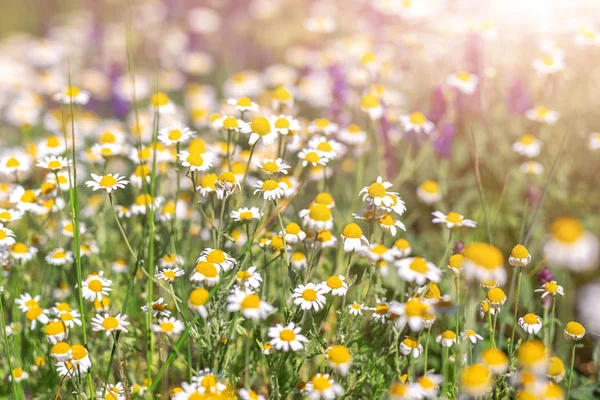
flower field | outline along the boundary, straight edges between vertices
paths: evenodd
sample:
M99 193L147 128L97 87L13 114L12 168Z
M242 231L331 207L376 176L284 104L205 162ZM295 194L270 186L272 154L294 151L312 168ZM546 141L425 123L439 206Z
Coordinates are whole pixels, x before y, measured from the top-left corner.
M600 21L594 1L303 0L108 0L96 2L48 0L30 8L15 3L0 21L0 399L198 400L203 399L408 399L580 400L600 398L600 205L600 99Z

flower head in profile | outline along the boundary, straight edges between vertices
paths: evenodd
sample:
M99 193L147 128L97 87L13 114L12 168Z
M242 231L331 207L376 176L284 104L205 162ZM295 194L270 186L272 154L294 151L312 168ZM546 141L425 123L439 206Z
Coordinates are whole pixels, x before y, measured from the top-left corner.
M41 168L47 169L53 172L57 172L65 168L66 168L72 164L71 160L61 156L48 156L43 159L38 161L37 166Z
M83 90L76 86L69 86L62 91L57 93L53 96L55 100L60 102L64 104L78 104L82 105L86 104L89 100L90 96L89 92Z
M267 302L261 299L259 295L250 290L246 289L235 288L227 298L227 311L232 312L240 312L244 317L244 318L257 320L258 319L264 319L274 311L274 307Z
M447 85L453 88L457 89L461 92L468 95L473 94L477 88L479 80L477 76L470 73L466 71L461 71L450 75L446 80Z
M416 111L408 115L402 116L400 120L404 130L407 132L413 132L420 133L422 132L428 135L432 133L435 128L434 123L428 120L426 116L422 112Z
M105 191L110 194L113 191L120 189L125 188L129 182L124 177L117 174L97 175L92 172L91 176L93 180L85 182L86 186L91 188L95 191L97 190L101 190Z
M445 224L448 229L451 229L457 227L469 227L474 228L478 224L474 221L469 219L464 218L464 216L455 212L450 212L446 215L440 211L434 211L432 214L434 217L432 221L435 224Z

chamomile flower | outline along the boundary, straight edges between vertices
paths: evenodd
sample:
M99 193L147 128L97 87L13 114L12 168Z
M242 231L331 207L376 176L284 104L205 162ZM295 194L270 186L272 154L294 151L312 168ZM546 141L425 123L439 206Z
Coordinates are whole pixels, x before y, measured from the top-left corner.
M325 293L330 293L334 296L345 296L348 290L348 285L345 281L345 277L341 275L333 276L330 277L320 285L325 289Z
M551 125L555 124L559 119L560 115L557 111L551 110L544 106L538 106L537 108L526 110L525 116L530 120L531 120Z
M285 183L276 181L271 179L264 181L258 180L254 186L256 189L253 194L260 193L265 200L276 200L284 196L287 186Z
M457 343L457 338L456 333L450 330L446 330L440 335L436 338L436 343L441 343L443 347L450 347Z
M42 191L38 190L33 190L25 189L21 186L17 186L12 192L9 199L10 203L16 204L16 208L22 213L29 212L36 213L40 213L39 197Z
M446 80L447 85L456 89L467 95L473 94L477 88L477 86L479 79L478 77L466 71L461 71L454 74L451 74Z
M290 116L282 115L277 116L279 117L272 117L271 121L274 131L279 135L287 136L288 135L295 135L296 132L300 130L300 125L297 120Z
M89 92L83 90L76 86L69 86L62 91L57 93L53 96L54 100L58 101L64 104L78 104L83 105L89 102L90 96Z
M127 396L125 393L125 390L122 383L118 382L116 385L110 384L106 385L106 388L97 391L96 394L98 399L121 400L126 400Z
M565 69L565 64L563 56L558 54L543 54L541 57L537 58L533 61L532 66L538 74L547 75L554 74L561 71Z
M73 263L73 255L71 251L67 251L62 248L58 248L51 251L45 258L46 262L52 265L58 266ZM0 238L2 231L0 226Z
M160 258L159 261L159 267L162 268L170 268L179 266L180 267L184 265L184 261L183 257L177 254L173 253L169 254L167 254Z
M141 310L147 313L151 311L153 317L169 317L172 313L166 308L167 304L165 303L164 298L159 298L159 299L141 307Z
M71 346L64 342L61 341L54 343L50 351L50 356L58 362L66 362L72 359L72 353Z
M265 396L260 395L254 391L249 389L241 388L238 393L239 396L241 400L266 400Z
M362 252L364 248L368 246L369 244L359 225L355 223L351 223L346 225L342 231L341 235L343 242L345 252Z
M274 311L274 307L270 304L260 298L260 296L249 290L242 290L238 288L233 290L233 291L227 298L227 311L232 312L240 312L246 319L264 319Z
M14 377L15 382L20 382L29 378L29 374L27 372L20 368L13 368L12 370L12 374L13 375L9 374L8 379L9 383Z
M13 246L16 242L15 236L14 232L6 227L1 223L0 224L0 248Z
M361 129L357 124L351 124L345 128L340 130L338 136L339 140L348 145L360 145L364 144L367 140L368 136L365 131Z
M203 250L196 262L199 263L203 261L207 261L213 264L221 270L226 272L233 268L237 263L236 259L232 257L228 254L221 250L208 248Z
M441 278L441 271L432 263L421 257L408 257L397 261L395 263L398 268L398 276L408 282L414 282L418 285L423 285L428 281L439 282Z
M185 328L184 322L180 321L173 317L163 317L158 320L157 323L152 325L152 331L154 332L166 334L168 336L179 335Z
M490 305L494 308L499 308L505 303L507 299L506 295L502 289L497 287L490 289L487 293L487 300Z
M484 365L479 363L464 367L460 372L460 383L461 391L472 398L483 397L491 391L493 382L491 371Z
M49 343L54 344L64 341L68 336L69 331L67 326L63 322L59 320L54 320L48 322L44 328L44 332Z
M435 127L434 123L428 120L426 116L421 112L416 111L411 113L411 114L400 117L400 121L403 127L406 132L413 132L420 133L422 132L428 135L432 133Z
M68 159L61 156L48 156L38 162L36 165L41 168L47 169L55 173L59 171L64 168L66 168L72 164L71 160Z
M264 173L268 176L274 176L280 174L287 175L288 171L287 170L291 167L288 165L283 163L283 161L280 157L274 160L270 159L264 159L260 162L256 162L256 164L261 170Z
M600 149L600 132L594 132L589 135L589 140L588 145L591 150L596 150Z
M517 351L517 358L521 367L537 374L542 375L546 372L548 363L547 350L545 345L540 340L531 340L521 343Z
M300 219L301 217L303 226L307 228L312 231L331 230L333 226L333 220L332 216L331 211L327 206L316 203L312 203L308 209L304 209L299 212Z
M359 196L362 196L362 200L368 204L372 204L376 207L381 208L388 208L394 205L394 199L392 196L398 194L393 192L388 192L388 189L392 187L391 183L383 180L383 178L379 176L375 182L364 188L359 192Z
M532 258L527 248L522 245L518 244L512 248L511 254L509 258L509 265L516 267L526 267L530 262Z
M307 259L304 253L300 252L294 252L292 255L291 260L292 266L297 270L301 270L307 267Z
M501 286L506 283L506 271L504 267L504 257L501 251L492 245L485 243L475 242L468 245L463 252L463 259L461 265L461 270L464 274L467 280L476 280L480 282L491 280L497 280Z
M542 323L540 317L532 313L528 313L522 317L520 317L518 321L519 325L526 333L531 334L538 334L542 328Z
M227 103L235 107L239 111L243 113L250 111L251 112L256 112L259 110L259 106L248 97L241 97L237 99L228 99Z
M483 337L474 331L474 330L469 329L462 332L461 333L461 338L464 342L465 341L467 340L471 342L471 344L475 344L479 341L483 341Z
M497 375L504 374L508 370L509 364L509 360L507 356L501 349L495 348L490 348L483 351L481 355L481 361L488 369L493 374Z
M247 270L241 270L236 273L236 281L241 285L248 289L255 289L259 288L263 280L260 274L256 271L258 267L254 266L250 266Z
M341 396L344 394L344 390L341 385L337 384L328 374L322 374L318 373L307 382L303 392L305 393L309 400L317 400L321 399L330 400Z
M128 332L125 327L130 324L127 320L127 316L125 315L117 314L116 316L112 316L107 313L102 314L97 314L92 320L92 327L94 331L102 331L106 332L107 337L112 333L117 331Z
M565 338L577 341L581 340L585 335L586 331L583 325L575 321L571 321L565 325L564 334Z
M417 189L417 195L420 200L426 204L431 205L437 203L442 197L441 190L439 185L436 181L432 180L427 180L421 183Z
M364 311L369 309L363 304L365 303L358 303L354 300L353 304L347 306L349 314L353 315L354 316L362 316Z
M91 176L93 180L85 182L86 186L91 188L95 191L100 189L105 191L110 194L113 191L124 188L130 182L124 179L126 178L117 174L97 175L92 172Z
M484 301L480 303L479 312L480 318L484 319L486 314L490 313L491 315L495 315L497 311L497 309L491 306L488 300L484 300Z
M208 286L213 286L219 281L220 277L220 267L211 262L203 260L198 262L195 267L189 279L193 282L202 282ZM160 273L164 273L168 270L165 270Z
M585 272L594 268L599 258L600 250L598 239L592 232L586 230L582 223L576 219L568 217L563 217L554 221L550 229L551 233L544 245L544 254L549 264L561 267L565 267L576 272Z
M305 285L300 285L294 289L292 296L294 300L294 304L299 305L302 310L311 310L318 311L323 307L326 302L325 294L327 293L327 289L320 284L308 283Z
M214 183L214 187L218 198L222 200L230 196L235 190L240 188L240 184L233 173L228 171L225 171L218 175Z
M184 275L186 273L181 269L177 267L173 268L168 268L160 270L159 272L155 274L155 277L170 284L174 282L176 278ZM192 280L191 277L190 280Z
M183 143L187 142L190 138L194 136L195 132L186 126L178 122L176 122L171 125L166 127L159 130L158 136L158 140L162 142L166 146L170 146L179 143Z
M406 239L402 238L395 240L393 247L391 248L391 252L392 252L395 258L400 259L398 258L403 258L408 256L411 254L412 250L410 243Z
M400 342L399 349L400 353L404 355L412 355L413 358L418 358L423 352L423 348L419 341L413 337L407 336Z
M193 311L198 313L203 318L207 318L208 314L208 311L206 307L206 304L210 296L210 292L203 288L198 288L193 290L190 294L188 298L188 307Z
M26 262L32 260L37 253L38 249L32 246L28 246L21 242L16 242L10 246L9 251L11 257L18 261L22 262Z
M540 154L542 142L534 136L530 134L525 134L520 137L512 146L513 151L520 155L531 158L536 157Z
M172 114L176 112L176 107L167 94L159 91L154 93L150 98L150 102L149 107L150 112L156 112L160 114Z
M308 148L302 150L298 153L298 157L302 162L302 166L305 167L309 165L313 167L320 166L325 166L330 160L326 155L319 151L315 149Z
M213 164L212 156L208 153L201 154L197 152L193 153L186 151L182 151L177 155L183 167L188 167L191 172L197 171L202 172L212 168Z
M307 128L309 133L320 133L326 136L330 136L338 131L338 125L325 118L319 118L312 121Z
M432 214L434 217L432 221L435 224L445 224L448 229L451 229L457 227L469 227L474 228L478 224L474 221L469 219L464 218L464 216L455 212L450 212L446 215L440 211L434 211Z
M8 224L8 223L19 220L22 218L22 214L20 211L12 209L0 208L0 223Z
M285 326L278 324L274 327L269 328L268 335L271 339L270 344L278 350L281 350L285 352L293 351L295 352L303 349L305 344L308 340L305 336L301 334L301 328L296 326L292 321L289 324Z
M91 301L98 300L102 300L103 296L108 296L108 292L112 290L111 286L113 281L103 277L103 271L99 272L90 274L82 283L82 297L86 299Z
M247 223L254 220L258 220L262 217L258 207L253 207L249 208L245 207L237 210L230 211L230 218L237 222Z
M259 116L252 120L252 122L243 128L242 127L242 132L250 135L249 138L249 145L255 145L261 138L263 144L267 146L274 143L278 136L271 121L267 118L263 116Z
M554 356L549 358L549 362L547 374L548 378L552 380L557 383L561 382L565 375L565 367L563 361L558 357Z
M417 383L407 383L403 381L398 381L391 386L387 394L387 399L392 400L415 400L422 399L424 395L419 384Z

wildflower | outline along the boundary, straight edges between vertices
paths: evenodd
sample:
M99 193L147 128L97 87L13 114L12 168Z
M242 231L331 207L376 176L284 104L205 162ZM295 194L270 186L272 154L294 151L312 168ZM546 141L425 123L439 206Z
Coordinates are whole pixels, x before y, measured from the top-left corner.
M330 277L320 285L325 291L325 293L330 293L334 296L345 296L348 290L348 285L345 281L345 277L341 275L333 276Z
M92 173L91 176L93 180L85 182L86 186L91 188L95 191L99 189L103 190L110 194L113 191L124 188L129 182L122 177L117 174L97 175Z
M326 351L326 355L328 362L329 366L343 377L345 377L349 370L352 363L352 357L350 351L346 346L342 345L335 345L329 347Z
M277 134L286 136L287 135L291 135L300 129L300 125L297 120L290 116L282 115L277 116L279 117L273 117L272 122L274 129Z
M152 324L152 332L164 333L168 336L179 335L185 328L184 322L180 321L173 317L163 317L157 321L157 324Z
M564 297L564 290L562 286L558 285L556 281L550 281L543 284L541 289L536 289L535 292L544 292L541 297L541 298L545 298L546 296L550 296L563 295Z
M563 217L554 221L550 228L551 234L544 244L544 254L549 264L567 268L577 272L583 272L588 271L595 266L600 253L598 239L593 233L586 231L584 226L579 220L568 217Z
M99 399L121 400L125 400L127 397L125 393L125 390L122 383L118 381L117 385L109 384L105 386L107 387L97 391L96 393Z
M170 268L164 269L159 272L155 275L156 278L164 281L170 284L173 283L176 278L185 274L185 272L176 266L175 268Z
M310 123L308 127L308 133L321 133L326 136L330 136L335 133L338 129L338 125L325 118L317 118Z
M548 378L552 380L557 383L561 382L565 375L565 367L563 361L558 357L554 356L549 358L548 372L547 373Z
M504 268L504 258L501 251L492 245L485 243L474 242L468 245L463 252L464 257L462 261L461 268L464 272L465 276L468 280L476 279L480 282L488 280L497 280L501 286L506 283L506 272Z
M463 93L469 95L474 93L477 87L478 81L479 81L478 77L466 71L461 71L451 75L446 79L446 83L451 87L455 88L459 90Z
M555 124L559 120L560 115L557 111L551 110L543 106L539 106L535 108L527 110L525 114L526 117L531 120L544 123L551 125Z
M25 262L32 260L37 253L38 252L37 248L33 247L29 247L21 242L15 242L9 249L10 254L14 259L18 261Z
M159 267L162 268L170 268L174 267L181 266L184 264L184 258L179 255L172 253L173 254L168 254L164 256L159 259Z
M235 312L239 311L246 319L264 319L274 311L274 307L270 304L263 300L256 294L250 291L235 289L227 298L227 311L231 312Z
M518 321L519 325L523 330L529 334L538 334L542 328L542 323L540 317L532 313L529 313L522 317Z
M492 307L489 302L488 300L484 300L480 305L479 312L481 318L484 318L487 313L490 313L491 315L495 315L497 311L496 308Z
M69 332L67 327L63 322L58 320L54 320L49 322L44 328L44 331L48 340L51 344L55 344L64 341L67 337Z
M277 132L273 128L272 122L267 118L263 116L259 116L253 120L250 124L242 128L242 132L245 133L250 134L249 143L251 146L256 144L261 138L263 143L263 144L267 146L272 144L277 138Z
M320 166L324 166L331 160L318 150L310 149L304 149L298 153L299 160L302 160L302 166L305 167L309 165L309 164L313 167Z
M518 141L513 144L512 149L520 155L525 156L530 158L537 157L540 153L542 143L532 135L526 134L520 137Z
M69 86L61 92L57 93L53 96L54 100L58 101L64 104L78 104L83 105L89 102L90 95L88 91L82 90L76 86Z
M291 351L295 352L304 349L304 343L308 340L305 336L301 334L301 328L296 326L292 321L289 324L285 326L278 324L274 327L269 328L268 335L271 339L270 344L278 350L281 350L287 352Z
M301 252L293 252L291 259L292 265L296 270L300 270L306 268L307 266L307 260L305 255Z
M287 175L288 171L287 170L291 167L288 165L283 163L283 160L280 158L275 159L277 160L265 159L261 162L257 162L256 164L261 170L264 173L268 176L272 176L280 174Z
M191 153L187 151L182 151L177 155L183 167L188 167L192 172L197 171L203 172L213 167L212 158L208 153L201 154L197 153Z
M383 244L372 244L368 247L362 247L362 253L370 259L373 263L379 263L383 261L390 262L394 261L394 252L387 247Z
M566 339L571 339L575 341L579 341L584 337L586 332L584 326L579 323L575 321L571 321L565 325L564 334Z
M151 311L153 317L168 317L172 314L166 307L166 303L164 302L164 298L159 298L159 299L150 303L150 305L145 305L141 307L141 310L147 313Z
M92 327L94 331L105 331L107 336L116 331L128 332L125 326L131 324L127 321L127 317L125 315L117 314L116 316L112 316L105 312L104 315L98 313L92 320Z
M400 238L394 242L394 244L391 250L395 258L402 258L406 257L410 255L412 251L410 244L406 239Z
M386 213L379 217L377 221L378 225L383 232L390 232L392 236L395 236L397 232L397 228L401 229L406 231L406 228L403 223L399 221L394 219L390 213Z
M328 374L321 374L319 373L314 376L311 379L305 386L304 391L310 400L329 399L334 399L344 394L344 390L341 385L337 384Z
M526 267L531 260L531 256L528 251L528 249L524 246L519 244L512 248L511 254L509 258L509 265L516 267Z
M363 234L361 227L355 223L351 223L346 225L342 231L341 236L343 241L344 247L344 252L359 252L369 245L367 238Z
M302 310L307 310L314 309L314 311L318 311L324 306L326 299L324 295L328 292L327 289L320 284L307 283L306 285L300 285L294 289L292 296L295 304L300 306Z
M245 223L250 222L253 220L259 220L261 217L258 207L253 207L249 208L246 207L231 211L230 216L234 221L239 222L243 222Z
M421 257L408 257L397 261L395 263L398 268L398 276L408 282L415 282L419 285L425 284L427 280L435 282L439 282L441 278L441 271L432 263Z
M517 358L521 366L526 369L537 374L545 373L547 367L548 361L546 353L546 348L542 342L538 340L531 340L522 343L517 352Z
M99 272L90 274L82 283L82 297L86 299L91 301L96 300L102 300L103 296L108 296L108 292L112 290L111 286L113 281L103 277L103 272L101 271Z
M365 131L361 129L358 125L352 124L347 127L340 130L339 135L339 139L343 142L348 145L361 145L366 142L368 137Z
M418 340L410 336L406 336L400 343L399 348L400 353L404 355L408 355L412 354L413 358L417 358L421 355L423 351L423 347L418 341Z
M221 250L216 249L206 248L200 255L196 262L197 263L204 261L210 262L220 269L226 272L233 268L238 263L235 259L225 252Z
M258 188L254 192L254 194L260 192L265 200L276 200L284 196L287 184L270 179L263 182L263 181L258 180L254 187Z
M469 340L472 344L476 344L478 340L479 341L483 341L483 337L474 331L475 330L468 330L464 330L461 334L461 338L464 342L464 340Z
M62 265L69 264L73 262L73 255L71 251L66 251L62 248L57 248L49 253L45 258L45 259L49 264L57 266L58 265ZM2 234L1 225L0 226L0 238Z
M257 266L252 266L245 270L241 270L236 273L236 278L237 282L244 285L248 289L255 289L261 286L262 278L258 272L256 272Z
M5 247L9 247L13 246L16 242L15 237L15 235L13 231L7 228L1 223L0 224L0 248Z
M529 161L522 163L520 166L520 171L525 174L534 175L540 175L542 174L544 169L542 165L538 162L534 161Z
M507 298L503 290L499 288L493 288L488 291L487 296L487 300L490 305L494 308L499 308L506 302Z
M62 169L71 165L71 160L60 156L49 156L39 161L36 165L41 168L47 169L51 171L56 173Z
M460 214L454 212L450 212L446 215L439 211L434 211L432 214L434 217L432 221L435 224L444 223L449 230L455 227L469 227L474 228L477 224L476 222L465 218Z
M306 232L302 231L299 225L295 223L288 223L285 228L285 230L280 232L280 236L284 236L286 243L290 244L294 244L303 241L306 237Z
M372 204L376 207L381 208L387 208L391 207L394 203L394 199L391 195L397 195L397 193L386 191L393 185L389 182L383 181L382 177L378 177L376 181L367 187L364 187L359 193L362 197L363 202L367 202L368 204Z
M210 293L206 289L202 288L197 288L192 291L189 296L188 301L188 307L193 311L199 313L202 318L207 318L208 312L206 307L206 303L210 297Z
M160 129L158 135L158 140L162 142L166 146L170 146L174 144L187 142L190 138L194 136L195 132L186 126L178 122L176 122L171 125L167 127Z
M16 208L22 213L28 212L38 213L40 208L38 202L39 198L37 197L41 194L41 190L27 190L20 186L16 186L10 195L9 201L14 204L16 204Z
M498 282L499 281L492 280L488 280L490 281L484 281L480 283L480 287L487 292L492 289L496 288L500 286Z
M259 395L255 392L255 391L243 388L241 388L238 393L239 396L241 400L266 400L265 396Z
M564 59L562 55L554 54L543 54L541 57L537 58L533 61L532 66L539 74L545 75L549 75L554 74L561 71L565 69Z
M490 372L497 375L504 374L508 369L509 364L509 360L506 354L502 350L495 348L489 348L482 352L481 357L481 362L487 367Z
M13 376L16 383L21 381L29 378L29 374L22 369L20 368L13 368L12 372L12 376L8 375L8 381L12 381Z
M435 126L433 122L429 121L425 115L421 112L413 112L409 115L402 116L400 119L403 128L406 132L413 131L417 133L423 132L428 135L434 130Z
M388 392L387 398L390 400L399 400L420 399L423 397L423 393L419 384L417 383L407 383L400 381L393 384L390 388Z
M360 315L362 316L363 311L367 309L364 305L363 303L358 303L354 300L353 304L347 306L350 314L356 316Z
M436 343L441 343L443 347L450 347L457 343L457 338L456 333L450 330L446 330L440 335L436 338Z
M418 198L426 204L430 205L434 204L440 200L441 200L442 196L439 184L435 181L431 180L425 180L417 189L417 194Z
M460 384L462 392L474 398L485 396L492 390L492 376L491 371L482 364L474 364L464 367L460 372Z
M176 110L175 104L174 104L166 93L162 92L156 92L151 96L150 101L150 110L156 112L160 114L173 114Z
M58 362L64 362L68 361L72 359L72 350L70 345L64 342L56 342L52 347L50 351L51 356Z
M0 208L0 223L9 223L13 221L16 221L22 218L22 213L17 210L12 209Z
M220 277L220 267L211 262L205 260L197 262L196 266L189 279L193 282L204 282L208 286L214 286L218 281Z
M454 254L449 258L447 266L455 275L460 275L461 267L464 256L461 254Z
M242 113L250 111L253 112L257 112L259 109L258 105L249 98L247 97L241 97L237 99L230 99L226 102L229 104L235 106L236 109Z
M236 188L240 188L240 183L236 179L233 173L226 171L219 175L216 179L214 183L215 190L219 199L224 199L230 196L234 192Z
M332 216L331 211L328 207L320 204L315 204L310 205L308 209L301 210L299 213L300 218L302 218L302 222L303 226L308 227L311 231L331 230L333 226L333 220Z

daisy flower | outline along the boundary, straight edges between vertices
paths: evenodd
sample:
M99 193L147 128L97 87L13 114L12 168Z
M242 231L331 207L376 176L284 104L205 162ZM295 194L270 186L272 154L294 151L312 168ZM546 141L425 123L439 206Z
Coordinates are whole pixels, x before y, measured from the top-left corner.
M551 110L546 107L542 106L537 107L526 111L525 116L530 120L548 124L552 125L556 123L560 117L560 115L557 111Z
M285 228L285 231L280 231L280 236L284 236L286 243L290 244L294 244L303 241L306 237L306 233L301 230L300 226L296 223L288 223Z
M216 186L217 178L218 178L216 174L207 174L201 178L197 190L201 196L205 198L211 193L217 191Z
M395 258L403 258L408 256L411 254L412 250L410 243L405 239L404 238L400 238L395 241L393 247L391 248L391 252L392 252Z
M412 131L418 133L422 132L428 135L433 132L435 126L433 122L429 121L425 115L421 112L412 112L411 114L400 117L400 121L403 127L406 132Z
M390 400L406 400L419 399L423 398L423 394L420 385L417 383L407 383L400 381L398 381L391 386L386 397Z
M241 97L237 99L230 99L226 102L233 106L242 113L248 112L249 111L254 112L258 112L259 106L248 97Z
M82 283L82 297L86 299L91 301L98 300L102 300L103 296L108 296L108 292L112 290L111 286L113 281L103 277L103 271L99 272L90 274Z
M309 133L320 133L326 136L330 136L338 131L338 125L325 118L319 118L312 121L309 125L307 129Z
M153 317L169 317L172 313L166 308L167 304L165 303L164 298L159 298L159 299L141 307L141 310L147 313L151 311Z
M162 142L166 146L170 146L174 144L187 142L189 139L195 135L195 132L186 126L179 122L176 122L166 127L159 130L158 136L158 140Z
M532 313L529 313L519 318L518 323L521 328L528 334L538 334L542 328L542 323L540 317Z
M479 363L466 366L460 371L460 384L461 392L473 398L483 397L491 391L493 382L491 371L483 364Z
M562 56L557 54L544 54L538 58L533 61L532 66L538 74L547 75L554 74L561 71L565 69L566 65Z
M487 293L487 300L490 306L491 306L496 309L500 308L506 301L507 299L506 295L502 289L497 287L490 289Z
M94 331L105 331L107 336L116 331L128 332L125 326L130 324L127 320L127 316L125 315L117 314L116 316L112 316L107 313L103 314L105 315L97 314L92 320L92 327Z
M118 382L116 385L108 384L105 388L98 391L96 393L99 399L122 400L126 400L127 397L125 393L125 390L122 383Z
M90 96L89 92L83 90L76 86L69 86L62 91L57 93L53 96L54 100L58 101L64 104L78 104L83 105L88 103Z
M327 289L320 284L308 283L305 285L300 285L294 289L292 296L294 300L294 304L299 305L302 310L309 310L313 309L318 312L324 305L327 297L323 296L327 293Z
M308 148L302 150L298 153L298 157L302 162L302 166L305 167L309 165L313 167L320 166L324 166L331 160L318 150Z
M543 173L544 169L543 165L536 161L528 161L522 163L519 168L520 172L530 175L540 175Z
M501 349L495 348L490 348L483 351L481 355L481 361L488 369L492 374L499 375L504 374L508 370L509 364L509 360L507 356Z
M68 159L61 156L49 156L39 161L36 165L41 168L47 169L53 172L57 172L64 168L68 167L73 163Z
M343 142L348 145L360 145L364 144L367 140L368 136L365 131L361 129L357 124L352 124L347 127L343 129L341 129L338 135L339 140Z
M10 223L10 222L18 220L22 218L22 213L17 210L12 209L0 208L0 223Z
M363 188L359 193L359 196L362 196L362 200L379 208L387 208L391 207L394 203L393 195L397 195L397 193L386 191L393 186L390 182L384 181L382 177L378 176L376 182L375 182L368 186Z
M174 253L170 253L172 254L167 254L160 258L159 261L159 267L162 268L170 268L179 266L179 267L184 265L184 261L183 257Z
M208 286L214 286L218 281L220 277L220 267L211 262L207 261L199 261L196 266L189 279L193 282L204 282Z
M16 243L15 236L14 232L6 227L1 223L0 224L0 248L4 247L8 247L12 246Z
M372 120L377 120L381 118L384 113L384 109L379 99L376 95L372 94L366 94L361 97L360 102L360 106L361 110L367 113Z
M558 357L554 356L549 358L549 363L547 375L552 380L557 383L561 382L565 375L565 367L563 361Z
M260 274L256 271L257 267L256 266L252 266L245 270L241 270L236 273L236 281L241 285L242 285L248 289L256 289L260 286L263 279Z
M446 215L439 211L434 211L432 214L434 217L432 221L435 224L446 224L447 229L451 229L455 227L463 227L463 226L472 228L476 227L477 223L469 219L464 218L464 216L455 212L450 212Z
M39 190L27 190L20 186L17 186L12 192L9 199L10 203L16 204L16 208L22 213L29 211L35 213L39 213L40 209L40 206L38 202L41 191Z
M576 341L581 340L585 335L586 331L583 325L575 321L571 321L565 325L564 334L566 339L570 339Z
M362 251L363 255L367 256L372 262L377 263L382 261L391 262L394 260L394 252L387 247L383 244L372 244L367 247L363 247Z
M206 248L208 249L203 250L195 263L199 263L203 261L207 261L214 264L218 268L226 272L233 268L237 265L236 259L232 257L224 251L216 249Z
M149 108L151 112L157 112L160 114L172 114L176 111L176 107L167 94L163 92L157 92L151 95L150 101Z
M448 261L447 266L455 275L460 275L461 268L462 264L462 261L464 257L462 254L455 254L451 256L450 257Z
M210 294L206 289L202 288L198 288L193 290L190 294L188 298L188 307L193 311L198 313L203 318L207 318L208 315L208 311L206 307L206 304L210 296Z
M278 350L281 350L285 352L294 351L294 352L304 349L304 343L308 341L308 340L305 336L301 334L301 328L296 326L292 321L289 324L285 326L278 324L274 327L269 328L268 335L271 339L270 344Z
M475 242L468 245L463 252L463 259L461 264L461 268L467 280L476 280L480 282L491 280L497 280L501 286L506 283L506 271L504 267L504 257L499 249L490 244L478 242Z
M7 175L10 175L22 173L26 173L29 171L31 162L29 157L25 155L19 154L13 154L15 155L6 156L0 159L0 171Z
M431 313L431 307L426 303L418 298L411 298L406 303L402 303L395 301L390 302L389 306L380 310L377 309L381 306L379 304L375 310L376 314L382 313L384 311L388 311L388 315L393 321L397 329L402 330L408 324L411 330L415 332L421 331L425 325L425 316Z
M223 116L216 119L211 123L212 127L218 130L223 129L229 132L228 134L237 133L241 132L242 128L246 127L247 123L240 119L230 116Z
M548 362L548 350L542 342L538 340L530 340L521 343L517 351L517 359L521 367L537 375L542 376L546 374Z
M373 318L378 321L382 323L386 323L388 318L390 306L385 300L386 299L376 299L376 306L373 308L368 308L372 311L374 311Z
M436 343L441 343L443 347L450 347L457 343L457 338L456 333L450 330L446 330L440 335L436 338Z
M58 362L66 362L72 360L72 353L71 346L64 342L55 342L50 351L50 354L53 359Z
M335 345L329 347L326 351L326 357L328 361L329 367L339 374L343 377L347 375L352 363L352 357L350 351L346 346L342 345Z
M13 374L9 374L8 379L9 383L10 381L11 383L13 376L16 383L21 381L29 378L29 374L27 372L20 368L13 368L12 373Z
M65 340L68 336L69 331L66 325L62 321L58 320L54 320L49 322L44 328L44 331L46 335L47 340L52 344L56 344Z
M301 270L307 267L307 259L303 252L294 252L292 255L291 260L292 266L297 270Z
M576 272L584 272L592 270L597 262L599 257L600 249L598 238L592 233L586 230L582 223L576 219L568 217L563 217L554 221L550 229L551 233L544 244L544 255L550 265L554 265L560 267L565 267Z
M265 200L276 200L284 196L287 184L270 179L265 181L258 180L254 187L258 188L254 191L254 195L255 194L260 192Z
M531 158L536 157L540 154L542 142L533 136L534 135L526 134L520 137L512 146L513 151L522 156Z
M219 199L224 199L230 196L234 192L236 188L240 189L240 184L233 173L228 171L224 171L216 179L214 183L215 190Z
M180 321L173 317L165 317L158 320L157 323L152 325L152 332L163 333L169 336L178 335L184 331L185 327L184 322Z
M307 227L312 231L331 230L333 227L333 220L332 216L331 211L328 207L317 203L314 203L310 205L308 209L304 209L299 212L299 215L302 220L303 227Z
M238 289L234 289L232 293L227 298L227 311L232 312L239 312L247 319L251 319L255 320L260 319L264 319L274 311L274 307L270 304L263 300L256 294L251 291L242 290Z
M441 278L441 271L432 263L421 257L409 257L396 261L395 265L398 267L398 276L408 282L414 282L418 285L424 285L429 280L435 282L439 282Z
M256 165L260 168L262 172L269 176L280 174L287 175L288 171L287 170L291 167L288 165L283 163L283 161L280 157L274 160L270 159L265 159L260 162L256 162Z
M395 236L397 232L397 228L401 229L406 231L406 228L404 224L398 220L395 220L393 216L389 213L385 213L380 217L377 220L378 225L383 232L389 232L393 236Z
M213 167L212 158L208 153L199 154L201 153L191 153L187 151L181 151L177 156L181 162L182 166L189 168L191 172L198 171L203 172Z
M329 374L322 374L318 373L307 382L303 392L305 393L309 400L315 400L324 399L328 400L337 398L344 394L344 389L329 376Z
M261 216L260 212L258 207L253 207L249 208L245 207L230 212L230 218L237 222L250 222L253 220L259 220Z
M471 344L475 344L479 341L483 341L483 337L474 331L474 330L469 329L462 332L461 333L461 340L465 341L467 340L471 342Z
M346 225L342 231L341 235L343 242L345 252L360 252L364 250L362 249L369 246L368 240L365 235L364 235L360 226L355 223L351 223Z
M453 88L457 89L463 93L469 95L474 93L477 88L477 86L479 79L478 77L466 71L461 71L454 74L451 74L446 80L447 85Z
M349 313L354 316L362 316L363 311L368 310L368 308L362 303L358 303L354 300L353 304L347 306L348 310L349 308Z
M417 189L417 195L420 200L426 204L430 205L434 204L439 201L442 197L441 190L439 185L436 181L430 180L425 180Z
M95 191L100 189L105 191L110 194L113 191L124 188L130 182L124 179L126 178L117 174L97 175L92 172L91 176L93 180L87 181L85 182L86 186L91 188Z
M11 257L18 261L22 262L26 262L32 260L37 253L38 249L34 247L29 247L21 242L17 242L10 246L9 250Z
M55 266L69 264L73 262L73 255L71 251L66 251L62 248L57 248L49 253L45 258L46 262L50 264ZM1 231L1 224L0 226L0 233ZM1 232L0 235L1 238Z
M330 293L334 296L345 296L348 290L348 285L345 281L345 277L341 275L333 276L330 277L320 285L325 289L325 293Z
M289 135L300 130L300 125L298 121L290 116L284 115L280 115L277 117L272 117L271 120L273 127L274 131L278 134L284 136Z
M531 256L527 248L523 245L517 244L512 250L509 259L509 265L516 267L525 267L529 264L531 260Z
M418 340L410 336L406 336L400 343L399 348L400 353L404 355L408 355L412 354L413 358L417 358L422 354L423 350L422 345L418 341Z
M249 140L249 145L254 146L261 138L264 145L268 146L274 143L278 135L269 119L263 116L256 117L258 118L253 119L251 123L246 126L242 127L242 132L250 135Z

